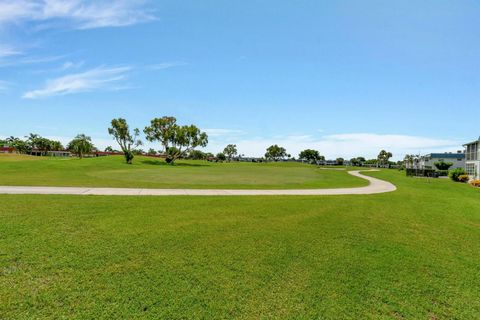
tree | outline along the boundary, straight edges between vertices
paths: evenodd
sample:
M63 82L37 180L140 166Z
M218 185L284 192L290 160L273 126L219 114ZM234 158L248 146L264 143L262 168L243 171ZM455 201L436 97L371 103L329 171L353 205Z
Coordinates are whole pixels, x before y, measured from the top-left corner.
M152 120L150 126L144 127L144 131L147 140L151 142L155 141L159 141L163 147L163 152L167 153L169 146L171 140L177 127L176 123L177 119L175 117L165 116L161 118L156 118Z
M340 158L342 157L336 159L336 164L341 166L342 165L343 165L345 161L344 158Z
M27 152L32 150L33 149L39 150L44 156L48 151L55 151L64 150L63 146L60 141L56 141L45 138L37 134L30 133L26 138L27 138L26 143L28 150Z
M182 126L175 125L171 130L168 141L170 145L167 149L167 162L173 164L178 159L195 148L200 147L205 147L208 143L208 135L204 132L194 125L190 125Z
M317 161L324 160L324 157L320 155L320 154L318 151L310 149L307 149L300 152L299 157L300 160L305 160L311 163L316 163Z
M183 157L192 150L197 147L205 147L208 143L208 137L206 133L202 132L195 125L185 126L179 126L175 117L164 117L151 120L150 126L145 127L144 132L148 141L159 141L163 147L167 156L166 159L167 162L173 164L178 158Z
M265 158L269 160L278 161L281 159L285 158L287 156L286 149L277 145L273 145L269 147L268 147L266 151Z
M388 164L390 158L393 156L391 152L388 152L382 149L377 157L378 162L381 166L385 166L385 164Z
M133 130L133 134L131 133L128 125L125 119L121 118L111 120L111 126L108 130L109 134L112 135L122 149L127 164L132 164L134 156L132 151L132 147L135 148L141 145L142 143L138 138L140 132L137 128Z
M65 149L60 141L48 140L49 146L49 150L55 151L59 151Z
M26 141L19 139L21 138L16 138L12 136L8 138L7 137L6 141L9 147L14 148L17 152L22 153L26 153L30 150L29 146Z
M223 151L224 154L227 158L229 162L233 159L232 158L238 154L237 146L233 144L230 144L226 146Z
M439 170L449 170L450 167L453 166L453 163L449 162L445 162L442 160L434 163L435 167Z
M205 160L207 158L207 154L199 150L191 150L188 154L188 158L192 160Z
M363 165L366 161L367 160L363 157L358 157L350 159L350 164L353 166L363 166Z
M79 134L71 141L70 141L67 148L81 159L83 158L84 154L91 153L94 148L94 146L91 141L91 137L87 136L84 134Z
M149 155L156 155L157 153L157 151L152 148L149 148L148 152L146 153Z
M107 146L104 150L104 152L107 152L112 153L116 151L110 146Z
M219 153L216 155L217 161L221 161L222 162L226 160L227 158L225 154L223 153Z

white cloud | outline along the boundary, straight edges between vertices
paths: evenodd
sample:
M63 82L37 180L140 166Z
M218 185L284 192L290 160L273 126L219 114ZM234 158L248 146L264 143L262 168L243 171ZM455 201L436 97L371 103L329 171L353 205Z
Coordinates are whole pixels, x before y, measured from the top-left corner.
M163 63L155 64L150 66L150 69L157 70L161 70L168 69L173 67L184 66L188 64L184 62L165 62Z
M84 65L84 61L81 61L76 63L69 61L68 61L64 63L63 64L60 69L62 70L75 69L79 68Z
M114 27L127 26L156 19L146 5L146 1L136 0L118 0L114 1L100 0L0 0L0 25L5 24L18 24L31 21L44 23L54 21L59 23L64 22L77 29L86 29L106 27Z
M398 160L403 159L404 155L408 153L418 153L443 152L461 150L461 141L404 135L363 133L349 133L343 134L326 135L318 138L307 135L301 135L278 137L273 138L257 137L249 139L225 139L221 137L212 136L209 145L207 149L212 151L217 152L223 149L227 143L235 143L240 153L252 156L263 156L267 147L274 144L280 145L286 148L288 153L296 157L300 151L309 148L318 150L328 158L333 159L339 157L349 158L361 156L375 159L381 149L386 149L394 154L394 159Z
M129 67L115 67L111 68L100 67L81 73L71 74L47 81L47 82L44 88L26 92L22 98L33 99L58 95L63 95L83 92L87 92L102 89L116 90L123 87L118 85L119 82L127 78L127 72L132 69Z
M19 50L13 47L0 44L0 59L13 56L22 54L22 51Z

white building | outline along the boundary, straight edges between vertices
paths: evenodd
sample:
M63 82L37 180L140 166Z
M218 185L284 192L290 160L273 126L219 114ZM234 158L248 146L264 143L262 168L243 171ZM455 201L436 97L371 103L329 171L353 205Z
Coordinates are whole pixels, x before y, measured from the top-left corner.
M464 145L466 158L465 169L467 173L471 179L480 179L480 136L479 139L475 141L468 143Z
M465 154L461 151L457 151L457 153L433 153L422 156L418 159L417 169L426 169L437 170L435 163L440 162L452 163L453 165L448 169L451 170L458 168L465 168Z

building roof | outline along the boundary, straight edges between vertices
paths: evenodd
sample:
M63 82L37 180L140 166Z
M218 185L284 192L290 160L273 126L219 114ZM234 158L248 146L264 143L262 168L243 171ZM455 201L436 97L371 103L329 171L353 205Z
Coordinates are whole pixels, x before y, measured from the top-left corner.
M471 144L475 144L480 142L480 137L475 141L473 141L465 144L462 146L466 146Z
M455 158L459 159L461 158L465 158L465 154L463 153L433 153L426 155L426 157L435 158Z

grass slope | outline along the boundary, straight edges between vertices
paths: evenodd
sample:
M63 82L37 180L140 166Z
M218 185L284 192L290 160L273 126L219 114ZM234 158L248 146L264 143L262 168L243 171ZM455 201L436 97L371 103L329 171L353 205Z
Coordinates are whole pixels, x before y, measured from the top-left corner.
M300 319L476 319L480 313L480 190L445 180L430 180L407 178L397 171L382 171L371 175L394 182L399 187L395 193L365 196L310 197L179 197L17 196L0 195L0 318L104 318L233 319L291 318Z
M314 166L297 163L211 163L204 161L180 161L176 166L166 165L164 161L152 158L136 157L133 165L126 165L121 157L108 157L85 159L65 159L22 156L0 156L0 185L68 186L105 187L149 188L182 188L201 189L205 188L222 189L281 189L326 188L355 187L368 185L367 181L348 175L345 171L321 170Z

